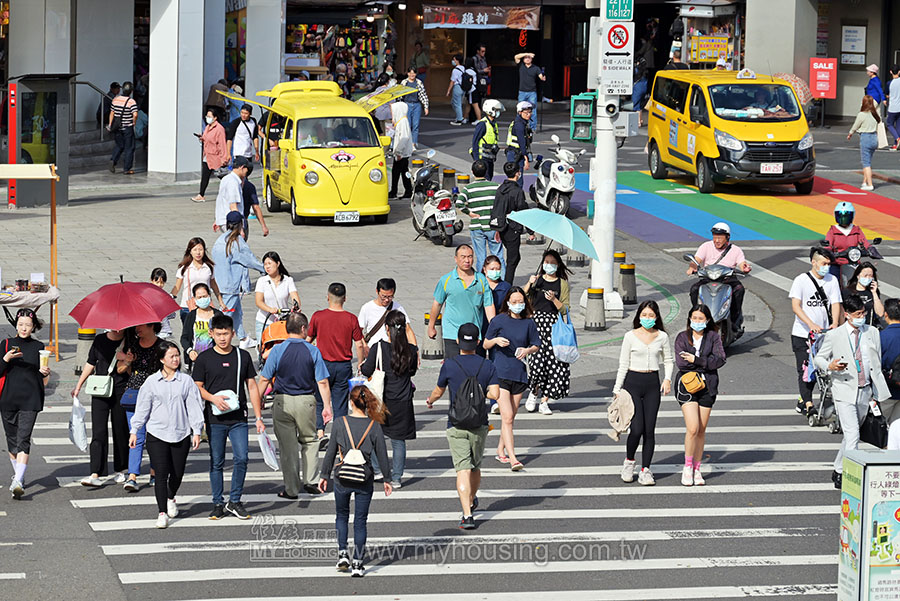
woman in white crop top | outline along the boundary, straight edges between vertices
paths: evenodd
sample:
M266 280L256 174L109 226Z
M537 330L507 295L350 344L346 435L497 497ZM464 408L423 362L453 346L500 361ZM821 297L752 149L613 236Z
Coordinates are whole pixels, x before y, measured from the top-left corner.
M654 485L655 481L650 469L655 443L655 428L661 401L661 394L670 394L674 361L671 342L664 328L658 305L655 301L649 300L640 304L633 320L634 329L625 334L622 345L616 381L613 391L615 397L623 389L631 395L634 405L634 414L626 444L626 455L621 476L624 482L634 481L635 457L638 445L643 437L642 466L638 479L640 485ZM661 385L659 371L661 363L664 368L664 377Z

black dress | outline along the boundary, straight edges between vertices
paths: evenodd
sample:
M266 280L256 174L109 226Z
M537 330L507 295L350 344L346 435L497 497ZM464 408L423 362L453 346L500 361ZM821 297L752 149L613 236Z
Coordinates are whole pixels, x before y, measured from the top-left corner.
M417 371L417 346L410 345L414 357L406 374L395 374L391 368L391 344L385 341L380 341L377 346L371 349L366 360L360 370L367 378L375 372L378 351L380 347L382 368L385 374L383 401L389 412L382 427L385 435L389 438L396 440L411 440L416 438L416 425L413 404L414 387L411 379Z
M45 345L41 342L30 337L24 339L17 336L4 341L0 349L0 375L5 376L5 380L0 397L0 411L6 412L25 411L41 412L43 408L45 394L43 376L40 372L39 351L44 350ZM23 356L12 360L8 365L1 359L13 347L18 347L21 351Z

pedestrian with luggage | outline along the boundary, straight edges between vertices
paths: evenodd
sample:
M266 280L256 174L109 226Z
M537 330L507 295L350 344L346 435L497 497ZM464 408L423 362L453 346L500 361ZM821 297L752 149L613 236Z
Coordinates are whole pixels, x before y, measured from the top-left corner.
M391 485L395 489L401 488L407 453L407 441L416 439L416 423L413 403L414 385L411 379L416 374L418 367L418 348L408 341L406 317L400 311L392 310L387 315L385 322L387 340L380 341L373 346L360 370L364 377L371 378L377 369L384 372L384 384L382 400L387 409L382 427L384 434L391 441L392 455ZM373 466L377 473L380 464L375 460Z
M626 454L621 475L622 481L629 483L634 480L635 458L638 445L643 441L642 454L642 464L637 483L649 487L656 483L650 468L655 446L655 428L661 401L661 394L670 395L673 366L672 346L664 327L657 303L651 299L640 303L633 320L633 330L628 331L623 339L613 394L616 398L623 389L632 396L634 407L634 415L631 422L631 429L626 442ZM664 369L663 379L660 383L660 366Z
M184 475L188 452L199 448L201 432L203 425L203 412L199 390L189 376L180 371L180 351L173 342L161 341L155 347L156 362L161 368L150 374L140 388L132 421L129 445L133 451L138 445L139 431L145 430L148 453L157 470L155 493L159 513L155 526L161 529L167 528L171 520L178 516L176 496Z
M413 151L413 139L410 120L407 115L410 105L405 102L394 102L390 107L394 133L392 139L392 152L394 160L391 171L391 184L388 198L398 198L398 184L402 178L404 193L401 199L411 199L413 191L413 187L409 173L409 161Z
M456 475L456 487L462 510L459 528L467 530L476 528L473 514L478 505L477 495L481 482L481 469L488 430L488 399L499 399L499 381L496 370L492 362L476 355L475 351L479 344L479 327L473 323L466 323L459 327L457 343L460 352L458 356L447 357L441 367L436 386L426 401L427 406L430 410L448 387L450 391L450 402L448 411L447 438Z
M126 492L138 492L137 476L139 476L146 436L146 430L142 425L134 429L133 422L140 388L151 374L159 370L160 360L157 354L157 345L162 341L158 336L162 327L161 322L138 325L125 331L125 353L118 363L117 369L119 373L127 375L126 388L119 402L126 413L130 431L137 435L133 444L129 443L128 476L123 486ZM155 471L151 460L150 485L155 483Z
M335 422L332 435L322 463L322 476L318 483L318 491L325 493L328 487L327 475L332 475L336 509L336 526L338 542L338 553L337 570L343 572L350 571L352 577L363 577L365 573L364 565L368 514L373 494L376 457L381 469L385 496L390 496L392 491L385 440L381 425L385 420L385 407L366 386L356 386L349 392L349 413ZM352 560L347 548L348 542L350 502L351 496L355 498L354 507L354 545Z
M174 298L181 294L179 303L181 307L180 316L183 324L188 313L197 307L196 303L192 301L196 284L201 283L205 284L209 290L213 291L220 307L224 307L224 301L214 276L215 264L209 255L204 238L194 237L189 240L183 257L176 268L176 281L171 293Z
M685 422L685 461L681 481L684 486L705 485L700 469L705 443L705 436L712 408L717 396L719 379L718 371L727 361L721 338L709 308L703 304L693 305L690 311L686 329L677 335L675 341L675 362L678 369L675 379L675 396L681 407Z

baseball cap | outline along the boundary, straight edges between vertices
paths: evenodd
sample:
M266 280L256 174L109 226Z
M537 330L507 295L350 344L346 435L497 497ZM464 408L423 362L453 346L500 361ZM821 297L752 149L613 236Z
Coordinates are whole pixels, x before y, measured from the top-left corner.
M226 223L243 223L243 214L238 211L230 211L226 216Z
M233 160L233 170L242 167L246 167L250 165L250 162L248 158L243 156L236 156Z
M717 68L718 67L725 67L727 66L727 62L725 58L723 57L719 57L716 63Z
M516 109L517 113L525 110L529 110L533 109L533 104L527 101L522 101L517 104Z
M480 330L474 323L467 323L460 326L458 333L458 343L461 350L469 352L476 350L479 340Z

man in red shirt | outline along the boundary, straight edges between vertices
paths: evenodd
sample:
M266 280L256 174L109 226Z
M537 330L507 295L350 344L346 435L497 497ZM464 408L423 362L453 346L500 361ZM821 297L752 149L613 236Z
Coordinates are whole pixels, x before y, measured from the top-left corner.
M347 404L349 392L349 379L353 377L352 364L353 348L355 344L359 365L364 361L364 343L357 316L343 309L346 298L346 286L341 283L332 283L328 288L328 308L314 312L310 320L307 339L310 343L315 342L324 360L329 373L329 383L331 390L333 412L336 419L347 414ZM317 434L320 439L324 439L324 426L321 401L317 400Z

